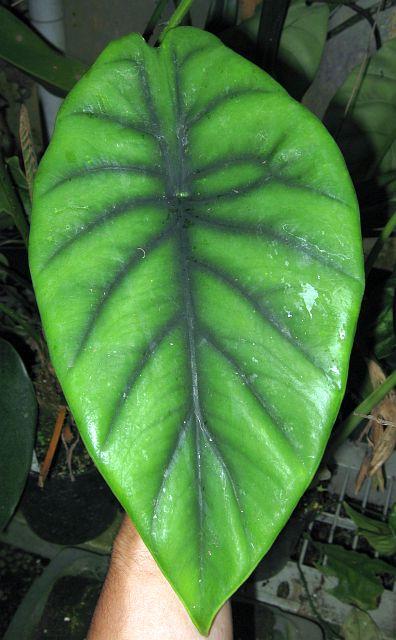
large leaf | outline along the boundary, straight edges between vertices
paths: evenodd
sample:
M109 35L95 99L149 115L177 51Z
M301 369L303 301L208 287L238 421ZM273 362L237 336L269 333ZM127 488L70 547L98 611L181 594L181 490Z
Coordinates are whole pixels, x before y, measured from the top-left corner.
M370 60L363 76L360 64L351 72L332 100L325 117L325 123L336 138L343 152L349 169L358 180L371 176L380 169L389 171L388 162L384 163L396 140L396 37L383 44L381 48ZM395 163L392 169L396 169Z
M30 466L32 458L37 412L37 405L33 386L20 357L13 347L5 340L0 339L0 414L1 418L0 439L0 484L1 488L0 501L0 530L6 525L18 502L23 489Z
M308 6L305 0L292 0L286 18L279 45L277 71L277 79L295 99L301 99L313 80L318 69L326 39L329 13L329 7L325 4L315 4ZM253 17L243 22L235 29L231 29L225 32L224 39L233 49L236 42L238 49L250 57L254 57L257 46L261 9L259 4Z
M216 34L229 27L235 25L238 17L238 0L212 0L210 4L206 20L205 29Z
M354 193L339 151L321 124L266 74L222 45L213 35L188 27L171 30L158 49L149 48L137 34L111 44L67 99L58 118L55 135L39 169L34 196L30 252L32 275L54 365L87 447L200 630L207 631L215 612L251 571L271 545L315 472L341 401L362 290L362 261L358 214Z
M392 555L396 553L396 531L392 526L396 521L396 504L392 507L389 518L389 523L376 520L356 511L345 502L344 507L348 515L358 528L358 534L366 538L370 545L381 554L386 555Z
M368 613L357 608L353 607L347 616L342 626L342 631L344 640L381 640L382 635L380 630Z
M358 607L363 610L372 610L378 607L380 598L384 589L380 576L384 574L390 574L396 576L396 568L382 560L371 558L364 554L349 550L337 545L314 543L326 556L326 564L320 564L316 567L325 575L338 577L338 584L328 592L341 601Z
M0 5L0 57L10 63L25 71L46 85L62 94L67 93L86 70L86 66L76 60L66 57L57 51L8 10Z
M0 151L0 214L5 214L11 218L21 235L24 241L27 243L29 230L24 211L21 204L10 176L6 165Z

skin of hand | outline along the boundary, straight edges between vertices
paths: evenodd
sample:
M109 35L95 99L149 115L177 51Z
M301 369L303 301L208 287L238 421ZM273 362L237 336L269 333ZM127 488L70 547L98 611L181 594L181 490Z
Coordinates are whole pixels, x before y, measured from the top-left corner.
M87 640L197 640L203 637L194 626L181 602L161 572L130 520L126 515L115 540L109 570L95 610ZM208 639L213 640L232 640L232 622L230 605L227 601L214 620Z

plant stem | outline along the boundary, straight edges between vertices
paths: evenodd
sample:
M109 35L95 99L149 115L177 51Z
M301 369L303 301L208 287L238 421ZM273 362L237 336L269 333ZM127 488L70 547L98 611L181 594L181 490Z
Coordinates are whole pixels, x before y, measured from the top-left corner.
M331 442L329 453L333 453L348 437L360 423L362 419L361 415L356 414L369 414L373 408L379 404L383 399L396 385L396 371L395 371L361 403L356 408L341 424L336 431L335 435Z
M304 588L313 615L317 618L318 622L322 627L326 638L337 638L342 640L341 636L337 633L334 630L331 626L322 616L316 605L310 592L306 578L299 561L297 562L297 566L300 576L301 582Z
M178 26L188 12L192 4L193 0L182 0L172 15L163 31L160 34L158 39L161 44L166 34L172 29Z
M158 0L157 4L148 22L142 37L147 41L151 38L155 28L156 27L169 0Z
M383 228L380 234L368 255L365 262L366 270L366 277L374 265L377 258L387 239L389 238L396 226L396 213L395 211L391 217Z
M327 36L329 40L343 31L353 26L362 20L365 17L360 13L349 18L340 24L329 30ZM365 9L364 11L371 16L375 13L379 5L382 5L382 0L380 2ZM383 7L384 10L394 6L396 4L396 0L388 0Z
M257 38L257 63L265 70L273 76L275 72L279 45L284 23L289 6L291 0L266 0L262 5L261 14Z
M29 229L23 209L16 192L1 154L0 155L0 189L2 192L5 200L7 204L7 208L6 212L11 216L26 246L28 242Z
M338 0L337 4L339 7L344 6L350 9L363 18L367 20L370 25L374 28L374 33L376 45L377 50L381 48L381 36L380 31L378 27L375 23L372 17L372 7L365 9L361 7L355 3L348 0ZM326 4L331 4L326 0L310 0L307 2L308 6L315 3ZM330 37L329 33L327 37Z

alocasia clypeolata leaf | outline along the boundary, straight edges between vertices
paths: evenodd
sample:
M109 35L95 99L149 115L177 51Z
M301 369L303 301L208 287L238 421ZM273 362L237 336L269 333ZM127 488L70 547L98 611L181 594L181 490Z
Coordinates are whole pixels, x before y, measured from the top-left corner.
M30 249L31 269L53 362L88 450L201 631L206 633L217 610L241 583L272 544L316 470L341 400L362 290L362 260L358 213L354 192L341 155L322 125L266 74L222 45L215 36L188 27L171 30L158 50L151 48L136 34L111 44L66 100L58 119L55 134L36 179Z

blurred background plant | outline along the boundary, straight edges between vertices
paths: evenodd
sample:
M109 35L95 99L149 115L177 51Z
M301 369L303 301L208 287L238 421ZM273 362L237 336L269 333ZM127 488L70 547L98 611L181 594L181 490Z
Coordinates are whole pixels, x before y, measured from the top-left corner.
M347 392L320 471L292 518L254 579L269 580L268 570L274 557L273 576L311 540L311 567L338 580L331 594L349 607L345 622L336 626L315 602L299 562L299 582L308 606L305 613L321 626L306 632L303 623L249 597L249 586L234 596L235 637L334 637L376 639L390 634L375 623L371 612L378 607L385 591L394 592L396 549L395 509L390 510L393 493L385 466L394 455L396 433L395 314L396 120L396 0L350 2L346 0L204 0L113 3L110 20L106 2L5 1L0 2L0 442L0 481L1 487L0 528L5 528L0 563L6 580L20 592L11 598L9 585L1 588L0 597L5 604L0 630L5 631L14 612L38 570L22 581L29 559L37 557L42 572L47 561L57 555L27 593L7 631L5 639L46 637L83 638L100 585L120 512L85 451L52 369L29 275L27 251L33 182L38 161L51 137L56 112L63 98L110 39L137 30L154 46L164 29L178 22L202 27L220 37L226 44L273 75L289 92L322 119L340 146L353 179L360 205L366 265L367 286L353 352ZM342 502L345 493L330 491L336 456L347 439L358 440L362 458L353 480L352 506ZM354 533L337 544L312 523L318 513L335 513ZM370 491L386 495L379 508L369 501ZM77 581L79 598L69 600L72 580ZM70 544L84 547L68 557ZM57 620L50 618L50 605L58 611ZM253 631L245 621L255 618L256 625ZM19 547L26 550L21 569Z

